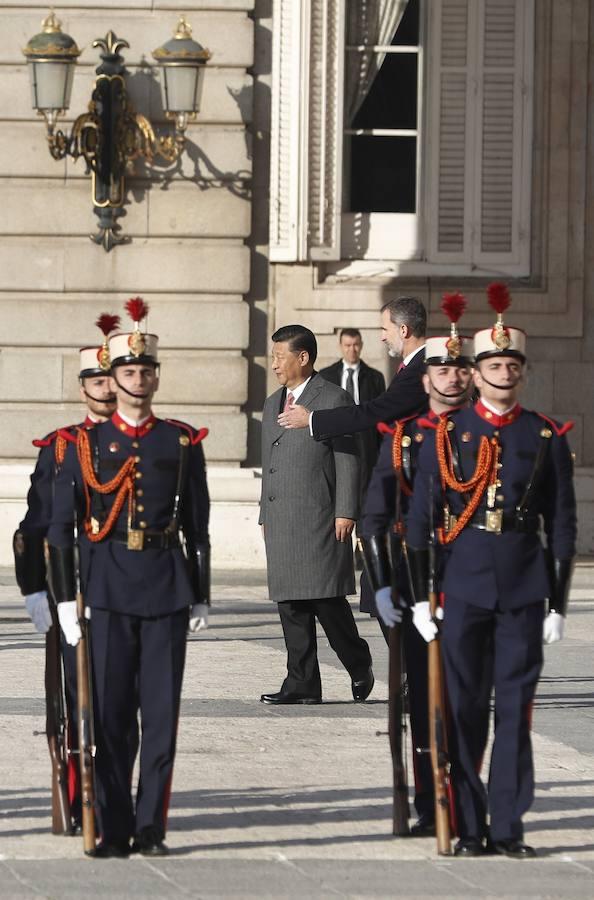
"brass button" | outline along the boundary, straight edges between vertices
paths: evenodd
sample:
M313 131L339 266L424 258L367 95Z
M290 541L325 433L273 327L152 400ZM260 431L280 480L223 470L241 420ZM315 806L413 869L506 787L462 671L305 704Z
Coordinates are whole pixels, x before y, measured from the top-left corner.
M498 437L500 433L498 429L497 429L493 432L493 436L495 437Z
M552 433L551 429L547 428L543 428L540 433L541 437L546 438L550 438L552 437Z
M500 494L498 494L497 493L496 498L497 501L502 503L504 500L504 495Z
M143 512L145 508L144 505L139 504L138 506L137 504L137 511L139 512Z
M449 420L447 424L447 430L450 431L454 430L455 426L455 423L451 420Z
M145 427L146 429L150 429L153 427L153 423L149 421L149 422L146 423Z
M138 441L133 441L131 447L132 445L132 448L136 449L140 446Z
M485 418L489 420L492 419L493 416L491 412L487 410L486 412L485 410Z
M147 527L147 523L144 521L140 521L139 523L139 527L143 529L144 529Z
M463 442L467 442L471 441L472 437L472 433L467 431L462 434L461 439Z
M503 467L503 463L499 462L498 461L496 465L497 469L501 469Z
M402 448L403 447L409 447L411 444L411 438L407 435L403 435L401 443Z
M496 487L501 487L502 485L502 484L501 480L497 480L496 483Z
M136 495L139 497L143 496L143 490L139 488L136 491Z
M127 428L126 424L122 423L120 423L119 427L121 431L125 432L127 429Z
M136 472L135 474L135 478L137 479L141 479L143 476L142 477L142 472Z
M134 457L135 462L138 463L141 461L141 457L137 455L137 456Z

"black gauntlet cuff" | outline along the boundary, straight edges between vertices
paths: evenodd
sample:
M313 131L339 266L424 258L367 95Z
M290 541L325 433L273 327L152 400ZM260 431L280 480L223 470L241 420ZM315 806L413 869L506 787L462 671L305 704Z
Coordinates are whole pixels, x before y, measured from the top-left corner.
M365 538L360 538L363 552L366 569L373 591L375 592L381 588L391 586L391 568L387 545L387 539L385 534L380 534Z
M74 573L74 547L58 547L49 545L49 577L51 592L57 603L76 600L76 593Z
M24 596L38 592L46 589L46 571L44 549L44 536L40 533L27 533L17 530L13 537L13 548L15 564L15 573L18 586Z

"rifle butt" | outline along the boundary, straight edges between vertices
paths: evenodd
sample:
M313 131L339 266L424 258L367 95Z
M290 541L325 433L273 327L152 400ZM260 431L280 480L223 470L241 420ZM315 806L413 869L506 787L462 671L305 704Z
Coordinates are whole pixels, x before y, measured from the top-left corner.
M451 856L451 835L448 790L448 757L445 708L441 653L438 637L428 644L429 719L430 749L434 784L436 836L438 855Z
M82 819L83 850L86 855L94 855L96 844L94 770L94 752L91 690L87 623L84 617L84 602L81 594L77 594L77 609L82 635L76 647L78 726Z
M402 736L403 732L402 665L402 639L400 626L396 625L389 630L389 673L388 728L393 768L393 832L394 836L406 836L410 833L408 821L410 816L408 793Z
M62 759L58 743L58 739L54 736L49 736L48 745L52 766L52 835L73 835L71 820L67 786L66 768Z
M50 609L52 624L46 635L45 646L46 733L52 770L51 782L52 804L52 835L72 835L70 808L67 786L66 727L64 712L65 704L63 693L62 666L59 626L55 606L51 602Z

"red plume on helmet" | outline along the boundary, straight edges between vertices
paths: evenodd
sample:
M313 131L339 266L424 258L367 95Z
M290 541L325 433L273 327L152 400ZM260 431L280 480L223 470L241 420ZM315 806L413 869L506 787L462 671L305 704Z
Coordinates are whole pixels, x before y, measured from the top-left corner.
M120 316L105 313L100 315L95 324L102 332L106 337L120 325Z
M445 293L442 298L441 308L450 320L453 323L457 323L466 308L467 302L463 294L458 292L454 293Z
M149 307L141 297L135 297L129 299L126 303L125 308L129 315L137 327L142 319L143 319L148 315Z
M488 285L487 290L488 302L495 312L500 316L511 305L511 299L508 286L501 282L494 282Z

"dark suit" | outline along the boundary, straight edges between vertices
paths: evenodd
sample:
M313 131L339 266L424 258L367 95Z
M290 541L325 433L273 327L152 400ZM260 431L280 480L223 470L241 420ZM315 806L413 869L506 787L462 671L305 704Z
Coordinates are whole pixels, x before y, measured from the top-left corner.
M378 433L374 427L359 433L357 442L360 455L361 468L360 483L360 499L362 504L365 495L366 489L378 456L381 441ZM372 400L386 391L385 380L383 374L360 360L358 378L359 404ZM344 367L343 360L337 362L320 370L319 374L326 380L341 387Z
M365 401L356 406L344 407L316 411L312 418L312 429L314 440L321 441L344 434L363 431L374 426L379 422L390 423L416 413L423 412L428 408L428 401L421 380L425 370L424 353L420 348L408 365L395 375L386 391L374 399Z

